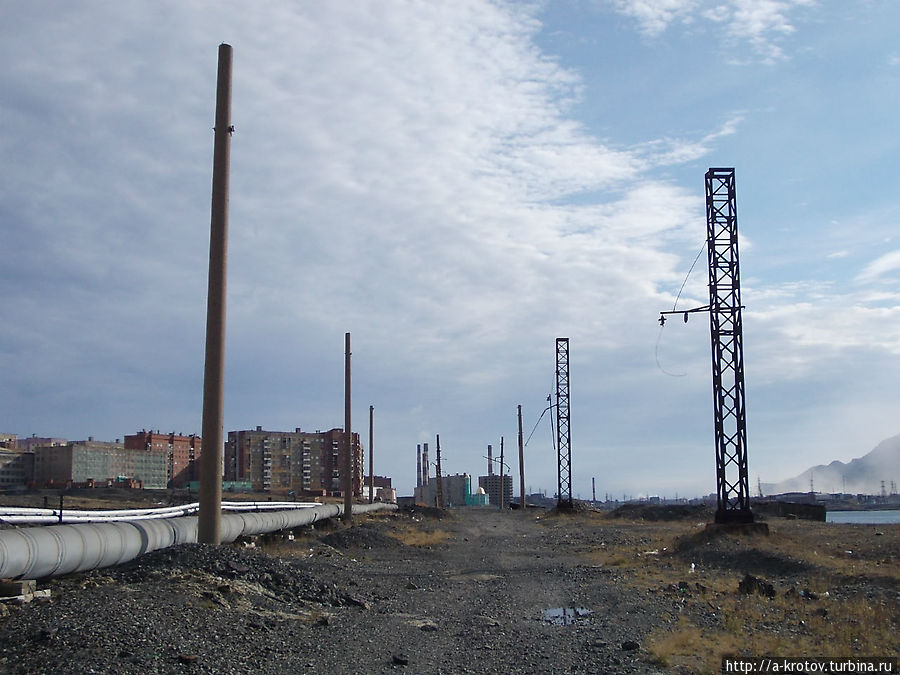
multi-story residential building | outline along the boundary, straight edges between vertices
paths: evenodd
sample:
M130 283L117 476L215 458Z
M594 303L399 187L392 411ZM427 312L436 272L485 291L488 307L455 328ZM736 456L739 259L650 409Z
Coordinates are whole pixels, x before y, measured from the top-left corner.
M160 451L165 452L167 460L167 486L172 487L184 487L194 480L198 480L199 459L202 451L201 437L192 434L188 436L173 433L165 433L143 430L135 434L124 436L124 447L131 450Z
M342 492L341 467L348 451L345 432L340 428L327 431L305 432L297 427L294 432L268 431L259 426L254 430L229 431L225 451L225 481L249 481L255 490L286 493L292 491L298 494L333 494ZM362 463L363 449L357 433L352 433L354 455L352 459L353 475L351 482L353 494L359 495L362 482Z
M0 448L13 449L17 449L17 434L0 433Z
M39 446L34 449L34 480L38 485L80 483L116 481L136 481L145 488L165 489L167 485L167 456L165 451L157 448L145 449L126 449L122 443L97 442L90 438L86 441L73 441L61 446Z
M486 476L479 476L478 481L479 487L483 488L489 497L490 504L503 507L508 508L512 502L513 494L513 480L511 475L506 475L490 474ZM502 502L501 499L501 488L502 490Z

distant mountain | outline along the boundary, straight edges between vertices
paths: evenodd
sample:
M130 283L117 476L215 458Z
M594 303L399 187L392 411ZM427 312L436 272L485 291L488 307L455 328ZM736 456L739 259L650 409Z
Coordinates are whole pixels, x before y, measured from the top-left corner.
M761 487L764 495L778 494L788 492L809 492L811 478L816 492L836 492L881 494L881 482L885 481L885 488L889 493L892 480L900 484L900 434L881 442L874 449L864 456L852 460L848 463L834 461L827 465L814 466L795 477L776 483L762 483Z

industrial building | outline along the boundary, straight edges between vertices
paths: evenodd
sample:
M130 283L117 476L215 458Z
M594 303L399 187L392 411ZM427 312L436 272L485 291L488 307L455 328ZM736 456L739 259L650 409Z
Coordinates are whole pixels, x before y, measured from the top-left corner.
M126 449L123 443L98 442L90 438L86 441L73 441L61 446L38 446L34 448L34 482L38 485L104 484L118 482L153 489L164 489L167 485L167 456L165 451L160 449Z
M250 482L254 490L309 495L337 495L342 493L341 469L348 450L345 430L337 428L327 431L305 432L298 428L291 432L265 430L258 426L255 430L229 431L225 449L225 480ZM353 433L351 442L353 446L351 488L354 495L360 495L363 475L363 448L357 433Z
M471 503L471 476L467 473L441 476L441 490L443 494L443 507L463 506ZM431 506L438 506L438 492L437 487L438 481L437 477L428 477L425 482L415 488L414 495L415 503Z
M169 487L186 487L193 481L199 480L199 461L202 450L202 444L200 436L192 434L188 436L173 433L165 433L143 430L135 434L124 436L124 447L129 450L143 450L149 452L164 452L166 456L167 473L166 482Z
M23 487L32 480L34 469L34 453L21 451L7 446L0 446L0 489L6 489L16 487Z

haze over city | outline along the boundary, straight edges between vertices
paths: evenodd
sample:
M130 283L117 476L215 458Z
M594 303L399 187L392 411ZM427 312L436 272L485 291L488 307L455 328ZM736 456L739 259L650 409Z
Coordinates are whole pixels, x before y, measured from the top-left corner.
M813 465L858 457L896 433L900 368L900 210L896 111L900 102L900 5L891 1L598 0L521 3L468 0L459 2L207 3L189 1L144 3L0 3L0 121L0 225L5 261L0 274L0 373L0 430L16 434L112 440L145 428L200 434L217 45L234 46L225 429L326 429L343 426L343 337L352 332L354 429L367 441L369 405L375 406L375 473L392 476L401 495L413 491L417 444L441 439L444 472L482 474L487 444L516 452L516 406L521 403L529 436L554 387L555 337L570 338L573 492L586 499L596 476L598 495L697 495L715 492L708 319L701 313L658 326L658 312L707 304L706 256L687 274L706 241L703 177L708 167L736 167L742 281L750 485L790 478ZM546 415L526 448L526 484L534 491L556 487L556 458Z

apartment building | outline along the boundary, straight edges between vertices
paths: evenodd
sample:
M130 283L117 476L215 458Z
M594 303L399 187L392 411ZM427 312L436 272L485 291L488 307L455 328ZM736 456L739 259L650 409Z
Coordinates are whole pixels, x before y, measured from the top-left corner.
M124 436L124 448L131 450L143 450L149 452L163 452L166 456L166 482L168 487L186 487L191 481L198 480L199 459L202 451L201 437L193 434L186 436L174 433L162 433L158 431L149 431L145 429L135 434Z
M296 428L293 432L265 430L258 426L255 430L230 431L226 442L224 476L226 481L250 481L254 490L311 495L336 494L343 490L341 469L348 450L344 429L309 432ZM353 494L360 494L363 472L363 449L357 433L352 433L353 454L352 458L353 472L351 482Z

